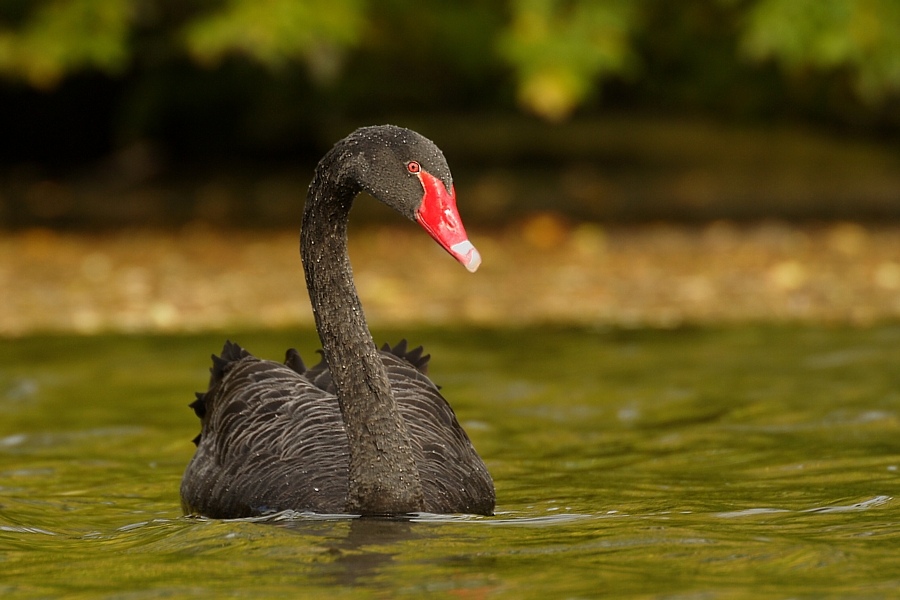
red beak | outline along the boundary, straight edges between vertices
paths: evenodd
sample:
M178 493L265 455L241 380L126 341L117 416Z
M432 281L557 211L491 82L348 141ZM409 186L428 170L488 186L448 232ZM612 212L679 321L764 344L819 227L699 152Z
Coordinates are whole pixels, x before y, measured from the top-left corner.
M452 185L449 191L440 179L422 170L417 173L425 190L422 202L416 213L416 220L440 245L471 272L475 272L481 263L481 256L469 240L456 207L455 190Z

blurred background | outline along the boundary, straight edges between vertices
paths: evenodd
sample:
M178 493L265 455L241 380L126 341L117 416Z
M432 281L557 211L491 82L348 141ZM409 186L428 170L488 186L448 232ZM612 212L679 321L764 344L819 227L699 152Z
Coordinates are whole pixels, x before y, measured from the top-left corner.
M0 238L0 333L172 330L310 324L296 246L303 196L316 161L333 143L360 125L390 122L417 129L441 146L454 172L461 212L484 259L483 273L468 276L406 223L371 202L357 203L351 252L370 322L517 324L553 322L635 326L782 320L864 323L900 317L900 7L895 0L533 0L431 2L344 0L7 0L0 5Z

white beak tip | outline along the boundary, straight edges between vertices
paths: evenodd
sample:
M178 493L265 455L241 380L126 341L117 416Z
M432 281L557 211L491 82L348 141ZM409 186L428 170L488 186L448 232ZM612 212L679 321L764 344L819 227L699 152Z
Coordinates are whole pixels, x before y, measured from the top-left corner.
M465 267L470 272L474 273L479 267L481 263L481 258L480 254L474 246L467 240L453 245L450 250Z
M479 252L473 247L469 255L465 266L469 272L474 273L479 267L481 263L481 257Z

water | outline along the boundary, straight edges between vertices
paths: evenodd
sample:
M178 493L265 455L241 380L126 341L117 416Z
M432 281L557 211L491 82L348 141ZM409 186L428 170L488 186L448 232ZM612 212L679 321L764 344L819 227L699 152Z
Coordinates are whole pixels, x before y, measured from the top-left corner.
M181 518L177 488L199 425L186 405L206 382L209 353L221 346L224 336L208 334L178 337L38 337L0 341L0 594L5 598L315 597L332 598L579 598L605 596L701 598L740 597L885 597L900 590L900 326L886 325L865 329L774 327L656 331L533 329L518 331L419 331L409 336L433 353L432 376L443 388L495 478L498 497L496 517L422 516L407 522L285 515L265 523ZM247 332L232 336L258 355L275 358L293 344L308 356L316 346L312 332ZM375 338L394 341L400 334L381 330Z

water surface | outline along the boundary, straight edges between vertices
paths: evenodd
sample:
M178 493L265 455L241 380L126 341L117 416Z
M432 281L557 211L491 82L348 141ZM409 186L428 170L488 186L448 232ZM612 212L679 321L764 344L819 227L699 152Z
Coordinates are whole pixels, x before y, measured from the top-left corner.
M495 477L498 499L496 517L420 516L410 521L368 520L288 514L266 522L189 519L181 516L177 488L200 424L186 405L206 383L209 353L220 349L224 335L60 337L42 336L0 341L0 593L5 597L317 597L576 598L604 596L663 597L884 597L900 590L900 326L884 325L865 329L777 327L643 331L561 329L422 331L404 334L433 354L431 370ZM313 332L278 331L231 334L257 355L278 359L289 345L310 356L317 345ZM396 341L401 334L380 330L377 340Z

